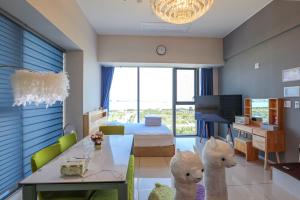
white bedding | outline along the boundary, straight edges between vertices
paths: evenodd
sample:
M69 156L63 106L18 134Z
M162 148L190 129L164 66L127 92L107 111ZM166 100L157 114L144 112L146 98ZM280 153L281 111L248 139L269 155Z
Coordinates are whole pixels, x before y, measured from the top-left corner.
M174 139L173 134L169 128L164 125L158 126L145 126L144 124L140 123L126 123L128 124L124 124L125 128L125 134L130 134L134 135L134 146L139 147L152 147L169 146L174 144Z

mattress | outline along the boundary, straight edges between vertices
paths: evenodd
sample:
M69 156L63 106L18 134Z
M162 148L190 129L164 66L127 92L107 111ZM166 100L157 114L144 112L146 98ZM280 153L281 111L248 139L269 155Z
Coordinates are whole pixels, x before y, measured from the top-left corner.
M145 124L139 123L127 123L129 124L124 124L125 128L125 134L135 135L134 136L134 146L137 147L159 147L170 146L174 144L174 138L173 134L169 128L164 125L158 126L145 126Z

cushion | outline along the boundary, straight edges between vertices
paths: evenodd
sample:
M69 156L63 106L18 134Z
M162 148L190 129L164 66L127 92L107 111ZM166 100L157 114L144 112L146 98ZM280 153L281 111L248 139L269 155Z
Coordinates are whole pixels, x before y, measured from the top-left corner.
M149 196L148 200L174 200L175 196L175 191L168 186L159 184L158 182L157 184L156 182L155 187L151 192Z

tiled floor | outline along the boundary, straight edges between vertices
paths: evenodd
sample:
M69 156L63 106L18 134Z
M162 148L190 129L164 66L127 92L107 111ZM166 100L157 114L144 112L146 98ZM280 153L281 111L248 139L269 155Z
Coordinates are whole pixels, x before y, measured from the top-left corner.
M298 200L298 198L292 196L277 186L272 184L271 175L271 171L265 171L263 168L263 164L261 161L255 162L246 162L244 158L237 156L238 165L232 168L227 170L227 182L229 194L229 200ZM136 168L135 179L135 200L147 200L150 192L154 187L154 184L158 182L164 184L171 186L171 175L169 169L169 164L170 158L164 157L166 158L160 157L156 158L152 157L143 157L139 158L136 158L135 164ZM200 150L204 146L199 144L199 140L194 138L176 138L176 147L182 150L192 150L196 143Z
M232 168L227 170L227 182L229 194L229 200L300 200L300 197L294 197L289 194L288 193L272 183L271 176L271 172L263 170L263 162L260 161L256 162L246 162L243 157L237 156L238 165ZM154 158L150 157L135 158L135 166L136 170L135 175L135 200L148 200L148 196L150 192L154 187L155 183L165 184L170 186L172 185L169 167L170 158L164 157ZM176 147L182 150L192 150L195 143L201 150L204 144L200 144L198 138L176 138ZM18 193L8 200L22 200L21 193L16 192Z

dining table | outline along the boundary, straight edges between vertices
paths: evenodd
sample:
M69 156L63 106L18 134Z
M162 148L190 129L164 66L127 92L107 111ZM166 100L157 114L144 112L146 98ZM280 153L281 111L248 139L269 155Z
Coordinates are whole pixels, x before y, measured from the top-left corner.
M101 148L95 148L94 144L88 136L78 142L70 148L51 161L34 173L27 177L19 183L23 188L23 199L28 200L36 200L39 192L48 191L66 191L91 190L114 189L118 190L118 200L127 200L128 196L126 177L131 153L132 153L133 137L132 135L104 135ZM61 173L61 166L69 159L83 159L87 159L87 171L81 176L63 176Z

